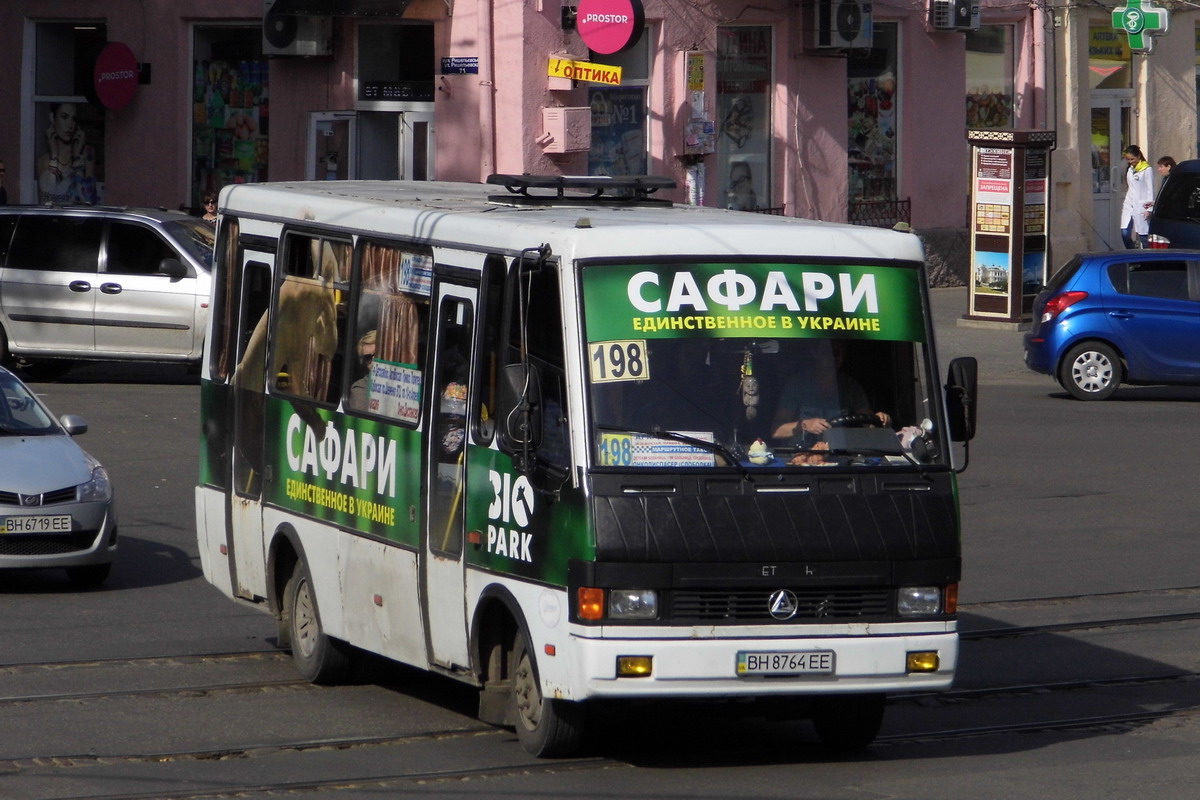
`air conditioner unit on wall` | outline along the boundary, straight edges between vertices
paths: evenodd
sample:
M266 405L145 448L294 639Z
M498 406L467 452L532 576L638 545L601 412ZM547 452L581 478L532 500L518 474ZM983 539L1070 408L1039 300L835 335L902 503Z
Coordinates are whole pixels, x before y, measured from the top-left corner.
M959 31L978 30L980 26L980 5L979 0L930 0L930 26L937 30L955 30Z
M868 48L872 46L873 38L872 0L815 0L813 47L820 49L849 48Z
M332 54L332 16L301 16L281 12L275 8L277 0L264 0L262 53L269 56L326 56Z

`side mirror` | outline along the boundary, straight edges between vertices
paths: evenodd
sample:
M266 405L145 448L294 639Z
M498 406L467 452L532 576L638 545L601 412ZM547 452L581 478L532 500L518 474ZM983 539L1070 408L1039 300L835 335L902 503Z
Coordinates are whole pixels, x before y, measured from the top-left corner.
M88 423L81 417L71 414L65 414L60 418L59 422L69 435L74 436L86 433L88 429Z
M961 357L950 361L945 389L950 440L964 442L971 440L975 434L977 414L977 383L978 365L975 357Z
M179 280L188 276L188 268L177 258L169 257L161 260L159 266L159 273L166 275L173 281Z
M533 365L509 364L501 370L497 402L497 425L502 447L511 453L520 450L536 450L541 444L543 432L541 390L537 368Z

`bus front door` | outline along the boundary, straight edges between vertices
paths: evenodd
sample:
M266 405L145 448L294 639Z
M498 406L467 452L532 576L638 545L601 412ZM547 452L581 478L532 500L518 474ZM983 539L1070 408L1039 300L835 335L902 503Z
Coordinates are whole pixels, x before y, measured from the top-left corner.
M262 511L262 492L265 416L265 394L268 310L270 303L274 253L244 250L241 261L242 273L239 298L241 326L237 332L237 362L233 372L233 426L231 440L233 491L231 495L229 528L227 538L232 586L236 596L253 599L265 584Z
M428 650L431 662L444 667L466 667L469 663L464 591L465 587L463 558L467 467L469 384L477 288L441 282L437 291L435 339L433 349L431 398L425 447L427 489L423 555L422 594Z

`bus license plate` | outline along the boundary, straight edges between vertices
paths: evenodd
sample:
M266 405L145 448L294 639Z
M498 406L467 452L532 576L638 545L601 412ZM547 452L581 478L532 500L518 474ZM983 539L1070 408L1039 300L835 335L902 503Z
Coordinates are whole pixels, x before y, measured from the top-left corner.
M11 516L0 519L0 534L57 533L69 533L72 529L72 519L70 515L27 515L25 516Z
M738 651L737 656L737 676L767 676L821 674L832 674L834 670L834 651L757 652Z

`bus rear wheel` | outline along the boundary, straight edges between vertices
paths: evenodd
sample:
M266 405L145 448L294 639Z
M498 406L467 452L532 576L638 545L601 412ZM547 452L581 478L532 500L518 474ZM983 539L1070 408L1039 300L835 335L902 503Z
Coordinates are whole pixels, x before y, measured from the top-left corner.
M547 698L542 693L533 655L524 634L518 632L512 654L512 688L510 699L509 719L513 720L517 737L523 748L536 757L549 758L567 756L576 752L581 744L584 722L584 712L579 703Z
M861 751L870 745L877 736L883 720L886 698L884 694L855 694L836 696L824 696L815 699L812 711L812 721L818 737L823 745L832 749L847 752Z
M304 561L300 559L295 565L284 591L282 610L284 617L281 621L288 631L293 659L301 676L312 683L321 684L333 684L343 682L348 675L352 666L351 650L348 645L325 634L320 621L319 611L308 571Z

